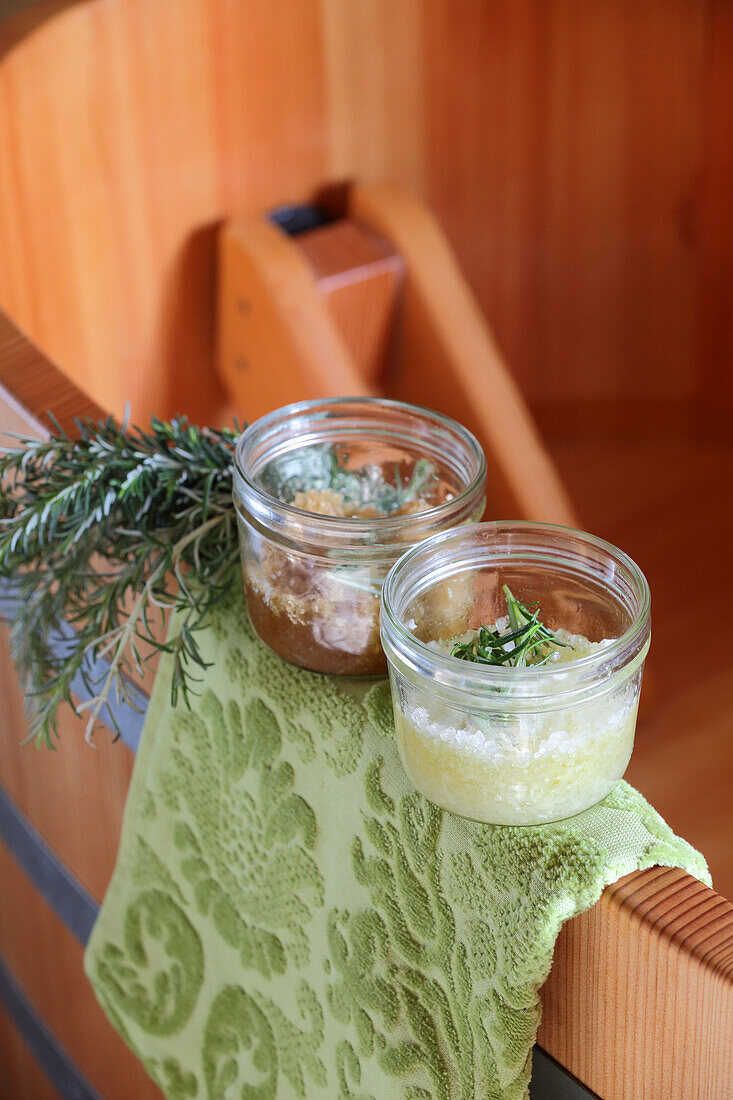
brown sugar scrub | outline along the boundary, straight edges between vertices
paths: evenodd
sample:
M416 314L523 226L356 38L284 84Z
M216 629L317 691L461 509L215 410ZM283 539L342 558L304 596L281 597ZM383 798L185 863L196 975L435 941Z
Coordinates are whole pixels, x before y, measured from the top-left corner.
M381 586L390 567L405 550L430 534L472 521L483 512L485 491L485 459L475 438L455 421L419 407L373 398L301 402L273 412L253 423L241 437L236 451L234 500L237 510L245 591L251 621L261 640L283 659L318 672L358 676L381 676L387 670L379 635Z
M275 547L264 547L261 557L247 572L250 614L257 633L291 663L303 664L302 653L307 652L308 668L317 662L318 670L336 674L377 675L386 670L379 634L380 587L365 568L324 569L305 556ZM405 481L399 466L394 470L392 483L377 463L354 471L349 470L347 453L337 454L328 449L305 448L298 454L297 471L289 477L270 467L263 481L280 501L292 501L293 507L312 514L343 519L371 519L418 514L450 495L439 482L432 462L420 458ZM310 486L296 489L293 484Z

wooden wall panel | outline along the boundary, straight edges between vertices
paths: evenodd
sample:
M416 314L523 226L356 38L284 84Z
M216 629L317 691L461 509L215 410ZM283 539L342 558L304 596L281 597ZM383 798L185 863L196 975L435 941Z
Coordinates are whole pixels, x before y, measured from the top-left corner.
M99 903L103 899L115 862L124 807L134 761L133 753L122 742L112 743L111 735L105 728L97 731L94 748L84 741L85 722L66 708L60 716L60 738L56 752L22 743L27 730L16 672L7 648L7 630L0 629L0 740L1 786L61 860Z
M23 745L27 729L18 677L7 646L7 628L0 626L0 784L56 853L94 897L101 900L112 870L118 841L123 809L134 756L122 743L113 744L107 730L100 730L93 749L84 743L85 722L66 707L61 713L61 739L56 753L37 749L32 745ZM0 436L9 431L41 438L45 431L41 419L49 401L66 431L73 431L73 413L99 418L104 414L80 393L0 314L0 355L4 385L0 387Z
M397 182L419 194L425 189L425 81L424 22L426 11L424 0L322 0L329 136L328 174L335 181L357 177L367 182Z
M183 408L204 419L215 417L223 399L212 369L215 228L222 218L310 198L320 185L353 177L404 184L435 207L523 390L552 426L623 428L629 417L670 427L690 426L680 407L715 403L719 386L732 398L715 356L731 348L730 311L733 217L727 198L731 179L730 76L733 34L727 0L555 0L348 0L157 0L68 1L53 0L17 23L0 32L0 206L0 305L101 404L119 411L128 396L137 415Z
M34 1059L33 1055L0 1005L0 1051L2 1051L2 1094L10 1100L63 1100Z
M733 436L733 278L733 5L728 0L710 0L704 90L705 103L704 158L700 184L700 196L694 227L699 250L698 312L697 319L698 350L705 415L704 429L728 440Z
M553 3L468 3L451 6L432 0L425 68L429 75L427 124L431 132L428 197L441 217L521 385L536 403L690 399L695 388L695 259L687 228L700 166L701 99L706 7L681 0L647 0L646 4L569 0Z
M0 180L0 233L5 261L0 272L0 302L55 362L72 366L75 380L100 403L119 412L129 395L135 412L193 407L205 418L212 384L213 291L215 226L224 214L302 197L324 175L322 83L316 6L278 0L264 5L188 0L112 0L76 6L37 30L6 57L0 73L0 158L14 168Z
M41 898L0 841L0 926L4 959L18 983L71 1058L106 1100L160 1100L162 1094L148 1077L142 1065L112 1028L98 1003L82 967L83 948ZM25 920L17 921L18 910L24 912Z

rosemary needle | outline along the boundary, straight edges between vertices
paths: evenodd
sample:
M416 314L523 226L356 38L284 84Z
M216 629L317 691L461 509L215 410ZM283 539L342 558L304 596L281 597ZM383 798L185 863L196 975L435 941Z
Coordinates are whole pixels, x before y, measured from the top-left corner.
M506 584L502 588L505 596L509 621L509 631L494 632L487 626L480 626L472 640L454 645L450 655L474 663L497 666L526 667L528 663L534 666L542 665L551 657L554 647L573 648L557 639L556 635L539 620L539 607L533 604L534 611L517 599Z

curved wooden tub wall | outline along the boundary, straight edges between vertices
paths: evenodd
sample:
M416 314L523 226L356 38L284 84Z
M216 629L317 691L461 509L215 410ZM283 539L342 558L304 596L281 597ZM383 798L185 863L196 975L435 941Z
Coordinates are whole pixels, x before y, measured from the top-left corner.
M69 713L63 716L61 745L56 753L20 746L25 728L21 696L6 645L0 653L0 691L2 696L0 818L0 1042L6 1086L17 1100L59 1096L28 1058L28 1049L66 1095L124 1100L160 1096L142 1068L107 1023L82 972L82 947L112 871L141 717L124 715L124 739L114 744L100 733L96 750L84 744L82 722ZM552 973L543 990L544 1016L535 1066L535 1095L565 1095L578 1098L594 1094L606 1100L720 1100L731 1095L733 1073L733 905L680 871L659 868L630 875L605 891L596 908L568 923L559 938ZM43 433L41 418L49 397L65 427L78 412L96 416L100 410L69 382L0 313L0 428Z
M212 424L223 395L213 384L215 229L224 219L258 214L281 203L309 201L325 180L397 183L434 210L525 394L542 410L544 424L593 430L663 423L680 427L694 417L684 400L707 395L705 429L733 414L733 374L722 367L730 360L731 241L729 131L733 26L728 1L648 0L644 3L456 3L451 0L42 0L0 30L0 307L93 398L119 415L130 397L135 418L184 411Z

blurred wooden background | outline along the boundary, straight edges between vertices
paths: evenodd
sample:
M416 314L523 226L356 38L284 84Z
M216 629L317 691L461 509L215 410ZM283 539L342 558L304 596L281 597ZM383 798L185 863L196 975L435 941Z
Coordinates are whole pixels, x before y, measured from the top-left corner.
M724 433L733 408L731 303L733 299L733 69L733 6L726 0L498 0L331 0L263 5L156 0L154 19L145 0L109 0L88 12L78 3L81 40L69 34L69 20L50 22L19 49L18 65L34 61L46 79L34 87L14 81L12 58L0 82L0 214L0 303L19 324L97 400L116 409L131 395L134 411L167 413L199 402L210 381L215 226L222 217L305 198L325 179L388 180L407 186L433 207L454 245L512 369L544 428L554 434L700 431ZM42 114L51 121L49 141L33 141L33 120Z
M628 777L709 860L717 890L732 899L733 670L727 624L733 513L733 202L733 3L729 0L111 0L0 0L0 18L25 6L26 12L0 27L0 308L95 401L119 414L129 397L136 419L182 411L210 423L223 416L227 398L215 373L216 236L224 219L314 199L324 183L385 181L406 188L434 209L544 435L584 526L627 549L647 573L652 589L655 692L641 720ZM12 798L98 902L111 872L132 757L123 744L87 750L73 717L55 757L15 748L23 722L19 696L9 669L2 690L6 746L2 780ZM79 952L6 856L3 924L10 962L69 1050L110 1097L151 1095L139 1069L122 1047L113 1061L87 1024L99 1016L81 974ZM48 982L48 955L63 980Z

